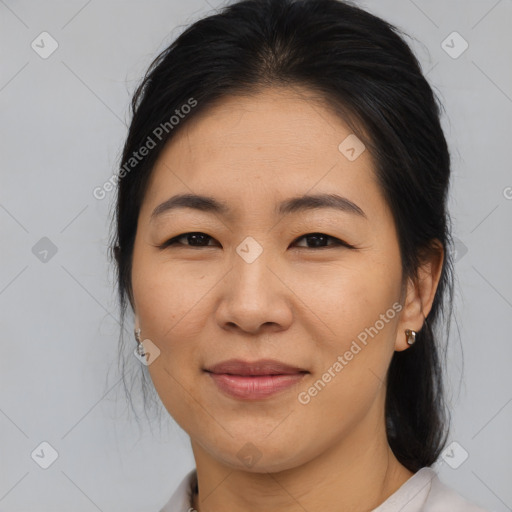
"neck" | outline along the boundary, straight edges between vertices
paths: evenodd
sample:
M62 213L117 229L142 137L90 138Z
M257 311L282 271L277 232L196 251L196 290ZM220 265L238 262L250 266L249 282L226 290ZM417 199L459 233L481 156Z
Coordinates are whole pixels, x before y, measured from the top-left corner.
M359 425L335 445L327 447L325 452L299 466L282 471L257 473L229 467L212 458L200 445L191 441L197 468L199 494L194 497L193 508L199 512L217 512L222 510L252 512L333 512L337 511L354 512L371 511L383 502L414 474L399 463L389 447L384 431L376 435L375 425L370 424L366 427Z

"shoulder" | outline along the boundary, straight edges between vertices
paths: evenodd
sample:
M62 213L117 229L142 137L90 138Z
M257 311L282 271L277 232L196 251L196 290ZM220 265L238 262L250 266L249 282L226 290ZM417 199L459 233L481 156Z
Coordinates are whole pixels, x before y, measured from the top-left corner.
M489 512L467 500L453 489L444 484L439 478L436 471L430 467L423 467L410 478L393 494L383 503L371 512L395 512L399 510L402 512Z
M168 501L159 512L189 512L192 510L191 503L192 490L196 482L197 476L195 468L188 473L187 473L178 486Z
M464 497L453 489L442 482L435 471L431 468L424 468L421 470L431 475L431 482L430 491L425 502L422 512L487 512L486 510L469 501Z
M453 489L442 482L435 471L429 467L423 467L413 477L403 484L401 488L376 509L372 512L385 512L395 510L397 505L402 506L401 510L413 512L489 512L469 501ZM196 468L187 473L160 512L192 512L191 501L192 491L197 480Z

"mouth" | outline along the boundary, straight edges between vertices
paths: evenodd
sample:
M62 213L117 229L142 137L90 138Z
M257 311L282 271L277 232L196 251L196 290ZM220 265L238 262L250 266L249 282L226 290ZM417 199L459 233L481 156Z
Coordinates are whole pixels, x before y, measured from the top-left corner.
M303 368L293 366L274 360L261 360L254 362L247 362L240 360L229 360L212 366L204 370L209 375L220 391L231 398L249 400L257 400L267 398L285 390L299 383L309 371Z
M214 374L223 374L243 376L286 375L291 375L301 373L310 373L305 369L300 367L294 366L272 359L264 359L253 362L248 362L237 359L232 359L214 365L204 370Z

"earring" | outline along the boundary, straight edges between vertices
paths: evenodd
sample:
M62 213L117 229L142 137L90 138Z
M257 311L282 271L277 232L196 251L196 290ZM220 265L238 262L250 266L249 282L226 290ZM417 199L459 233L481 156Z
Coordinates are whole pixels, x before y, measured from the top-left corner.
M416 331L408 329L406 329L405 332L407 342L409 345L413 345L416 339Z
M134 331L135 334L135 338L138 344L137 347L137 354L141 357L145 357L146 355L144 349L144 347L141 341L141 329L139 328Z

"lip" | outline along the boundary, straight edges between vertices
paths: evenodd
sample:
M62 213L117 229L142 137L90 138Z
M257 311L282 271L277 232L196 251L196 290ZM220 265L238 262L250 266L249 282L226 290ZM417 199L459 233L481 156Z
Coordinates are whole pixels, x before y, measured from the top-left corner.
M292 366L273 359L263 359L252 362L248 362L238 359L232 359L216 364L205 370L215 374L226 374L244 376L279 375L286 375L295 374L308 371L303 368Z
M285 390L295 385L305 377L309 372L302 368L288 365L279 361L268 359L251 362L247 362L237 359L233 359L216 364L205 370L212 379L220 391L233 398L248 400L255 400L267 398Z

